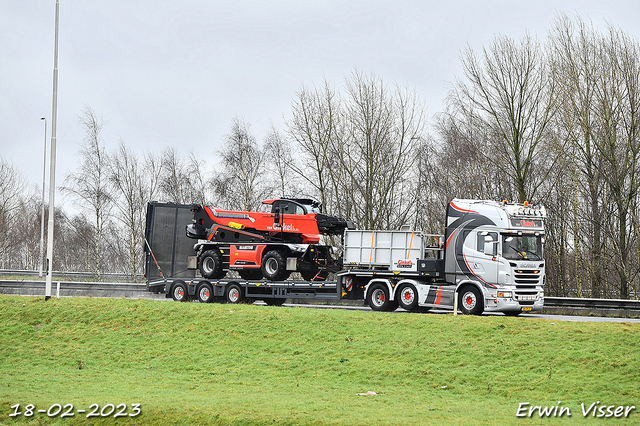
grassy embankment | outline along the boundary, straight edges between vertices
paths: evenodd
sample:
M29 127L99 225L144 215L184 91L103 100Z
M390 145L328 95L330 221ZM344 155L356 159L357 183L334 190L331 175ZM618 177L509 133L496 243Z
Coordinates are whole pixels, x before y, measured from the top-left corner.
M149 300L76 298L52 299L0 296L0 424L14 424L12 404L33 405L46 410L54 404L73 404L76 409L88 409L91 404L141 404L142 415L126 419L91 419L91 424L334 424L338 425L413 424L586 424L603 419L584 418L579 404L640 405L640 324L558 322L496 316L478 317L426 314L416 315L260 306L161 302ZM570 408L572 417L540 419L537 413L531 418L515 418L519 402L540 406L558 406ZM20 415L18 423L47 424L62 420L37 413L30 420ZM640 424L640 407L626 418L609 420L619 424ZM77 415L63 424L87 424L85 416ZM378 395L359 396L370 390Z

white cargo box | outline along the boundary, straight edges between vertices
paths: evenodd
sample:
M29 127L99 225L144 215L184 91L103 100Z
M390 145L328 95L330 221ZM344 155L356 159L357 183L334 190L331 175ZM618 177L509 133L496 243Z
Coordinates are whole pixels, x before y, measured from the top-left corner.
M409 231L345 230L343 262L345 267L383 267L390 270L413 271L417 270L417 264L416 260L422 257L424 246L424 237L421 232Z

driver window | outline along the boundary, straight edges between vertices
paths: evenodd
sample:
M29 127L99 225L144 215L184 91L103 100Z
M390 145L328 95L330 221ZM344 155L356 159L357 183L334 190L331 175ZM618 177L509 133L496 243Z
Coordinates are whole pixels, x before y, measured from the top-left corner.
M484 251L484 247L485 239L486 236L490 236L491 238L494 242L498 241L498 236L497 232L478 231L477 234L477 248L476 246L477 251L482 252Z

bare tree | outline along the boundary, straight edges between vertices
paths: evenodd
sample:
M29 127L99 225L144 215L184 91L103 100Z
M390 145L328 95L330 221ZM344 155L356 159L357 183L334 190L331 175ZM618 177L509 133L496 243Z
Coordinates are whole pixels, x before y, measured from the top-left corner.
M95 256L94 252L95 246L95 226L82 214L74 214L69 218L62 208L55 208L55 232L56 238L54 242L54 270L69 271L89 271L94 267L95 261Z
M160 182L160 189L164 199L167 201L185 204L190 197L189 172L184 162L174 147L170 147L163 151L162 156L161 168L162 172L162 178Z
M97 116L89 106L85 106L79 118L79 122L85 131L84 141L78 154L78 170L67 175L62 190L68 193L77 200L79 206L89 212L94 224L93 259L94 263L92 269L99 280L102 270L101 257L101 248L104 238L103 231L110 218L113 202L112 194L113 190L108 175L109 157L102 142L101 135L104 124L103 118Z
M122 227L124 234L122 251L128 253L128 272L135 281L142 272L142 240L144 232L146 208L146 204L154 198L156 192L159 175L159 170L153 171L153 167L144 167L144 163L121 140L117 150L112 154L110 162L110 178L114 188L114 204L118 213L115 217ZM145 161L153 166L155 159L148 154Z
M152 151L149 151L144 154L143 164L145 173L143 173L143 186L148 194L150 194L148 201L156 201L155 198L160 196L160 192L162 173L162 156Z
M492 129L495 135L493 141L498 161L505 166L505 170L516 190L520 202L535 198L537 186L545 179L545 172L533 173L548 125L556 109L555 100L555 84L550 72L544 53L537 41L527 35L519 42L504 36L497 36L488 48L484 48L481 60L469 46L462 54L462 63L468 84L458 80L454 94L449 101L463 115L473 114L475 120Z
M5 267L9 265L12 269L37 270L39 265L38 260L42 256L39 256L40 225L41 207L41 200L33 194L30 195L26 194L20 197L24 199L11 222L9 235L12 242L12 246ZM0 269L3 268L0 264Z
M256 138L250 129L250 125L236 116L232 122L231 131L226 137L226 141L222 150L217 152L220 159L220 170L214 177L212 181L216 194L227 208L239 210L256 210L269 190L263 186L261 180L264 170L264 152L258 144Z
M415 91L406 88L396 87L392 90L385 85L381 78L373 74L366 75L356 70L346 82L347 98L344 103L343 117L346 129L338 143L332 145L332 153L348 176L351 190L343 195L351 200L355 220L366 229L392 229L407 223L415 205L415 180L416 150L423 134L425 122L425 107Z
M579 19L575 25L563 14L556 21L549 42L553 50L552 63L558 87L560 111L556 120L556 127L566 140L571 164L568 171L572 179L573 241L573 248L576 258L576 270L581 271L582 246L589 252L584 262L587 267L587 288L591 297L600 297L602 293L604 249L602 226L603 222L603 183L601 169L602 159L594 139L597 126L595 112L597 108L595 96L597 89L599 69L602 65L598 55L599 44L597 32ZM576 282L579 294L582 287L580 276L576 275ZM585 201L586 208L578 208Z
M165 201L185 204L192 203L196 203L205 204L207 196L207 179L203 171L205 165L203 160L199 159L193 152L189 153L188 158L183 158L173 146L163 151L162 155L159 191ZM147 156L147 163L152 166L157 167L152 157Z
M190 152L189 155L188 162L190 191L190 203L207 204L209 197L208 195L211 191L209 181L205 172L206 166L206 162L197 156L194 152Z
M601 60L595 94L597 131L594 140L596 148L601 156L605 170L603 178L608 188L614 220L607 222L606 231L609 235L618 261L614 265L617 273L620 298L629 297L629 286L633 276L637 274L637 266L632 266L633 242L634 232L632 222L633 214L638 210L638 198L640 187L640 176L638 168L640 164L640 45L620 30L610 26L608 35L602 39Z
M15 226L15 219L21 208L23 203L26 187L26 183L24 177L20 174L18 170L5 160L4 157L0 156L0 264L2 269L6 268L10 259L11 250L17 242L15 239L12 231L16 231Z
M435 128L439 143L434 149L431 161L436 163L433 169L434 173L430 180L429 185L438 195L444 208L452 198L501 199L515 199L513 187L504 176L504 167L492 157L494 134L492 128L484 124L481 120L476 120L472 104L467 109L472 113L463 115L447 110L436 117ZM425 171L420 167L420 174Z
M317 197L327 212L335 213L344 216L348 213L348 207L333 202L332 193L337 193L336 188L341 180L337 175L340 171L335 163L332 153L332 147L340 138L337 133L341 131L339 122L340 108L340 101L330 83L324 79L322 89L302 87L296 92L296 96L292 103L292 118L287 124L289 136L300 149L301 160L299 165L293 164L291 166L295 173L308 185L313 189L313 197Z
M414 228L435 234L440 234L445 226L443 213L448 203L451 199L449 195L455 179L448 179L446 174L443 170L438 141L429 134L420 140L420 146L417 152L416 197L416 208L414 220Z
M284 197L291 196L297 192L295 178L292 167L293 163L292 148L286 137L282 134L272 125L265 139L264 147L265 153L265 163L269 163L268 169L272 169L275 176L275 183L279 190L279 196Z
M393 228L409 222L415 210L415 181L416 149L423 135L425 120L425 107L414 91L399 87L390 90L382 79L374 74L367 75L356 70L345 81L345 94L343 98L338 96L330 83L325 80L321 89L309 89L305 87L298 91L292 106L292 118L288 124L289 135L299 147L302 158L300 164L293 166L295 171L312 187L327 211L353 219L364 228Z

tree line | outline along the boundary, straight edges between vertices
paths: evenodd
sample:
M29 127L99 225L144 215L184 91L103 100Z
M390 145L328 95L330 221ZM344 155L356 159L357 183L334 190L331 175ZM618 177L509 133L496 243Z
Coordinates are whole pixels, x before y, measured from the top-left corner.
M640 141L640 44L621 29L609 24L604 32L584 20L559 14L543 42L527 34L520 39L498 35L479 52L467 47L460 56L464 72L453 84L441 111L428 122L425 101L410 87L385 83L381 77L355 69L339 87L327 80L297 89L291 102L291 116L279 130L273 124L259 140L247 121L235 116L214 162L208 164L198 152L182 152L170 147L160 152L134 153L122 139L115 150L107 151L102 140L103 120L88 106L81 112L79 122L85 133L77 168L67 176L60 190L72 197L81 212L68 217L63 210L55 211L54 269L93 271L98 277L105 271L126 273L137 279L141 275L145 211L148 200L206 204L237 210L258 209L263 199L279 197L311 197L321 202L328 213L350 218L362 229L396 229L404 225L431 233L443 233L445 205L453 198L494 199L545 204L549 215L546 235L547 295L568 296L638 298L640 287L639 189ZM29 193L18 171L3 158L0 162L0 251L2 267L37 269L41 201Z

